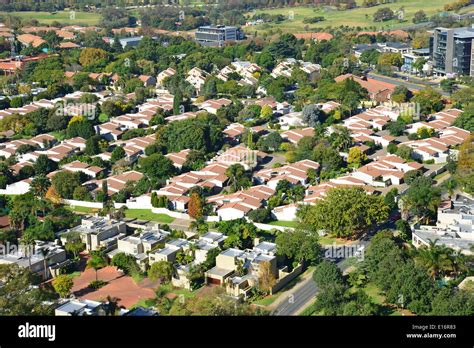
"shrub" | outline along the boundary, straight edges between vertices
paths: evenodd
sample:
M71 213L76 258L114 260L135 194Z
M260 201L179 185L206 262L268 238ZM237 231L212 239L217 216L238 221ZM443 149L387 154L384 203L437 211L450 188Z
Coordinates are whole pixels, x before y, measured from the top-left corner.
M88 287L95 290L99 289L104 286L108 284L106 281L100 280L95 281L95 280L90 283L89 283Z

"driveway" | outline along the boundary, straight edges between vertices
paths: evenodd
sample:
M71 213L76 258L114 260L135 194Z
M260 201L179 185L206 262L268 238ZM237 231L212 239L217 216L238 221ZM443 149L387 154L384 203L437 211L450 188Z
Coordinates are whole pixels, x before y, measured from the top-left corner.
M107 298L107 296L115 297L119 299L118 304L127 308L131 307L140 300L152 298L156 297L153 289L158 284L143 282L143 285L136 284L130 276L125 275L115 267L108 266L98 271L98 279L109 283L102 288L95 290L88 288L89 283L96 279L96 273L94 269L87 269L79 276L73 279L74 283L72 291L77 298L97 301L101 301Z

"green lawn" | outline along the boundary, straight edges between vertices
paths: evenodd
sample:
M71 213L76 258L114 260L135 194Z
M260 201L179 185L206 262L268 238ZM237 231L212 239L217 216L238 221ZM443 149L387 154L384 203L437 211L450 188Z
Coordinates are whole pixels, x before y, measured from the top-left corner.
M95 208L86 207L76 206L66 206L67 209L69 209L74 212L81 213L86 213L91 214L95 213L99 211L99 209Z
M19 17L23 19L37 19L41 24L45 24L49 25L56 21L62 24L73 25L84 25L91 26L99 24L102 16L98 13L82 12L76 11L73 13L69 11L58 11L54 13L47 12L25 11L19 11L17 12L0 12L1 15L5 15L5 14Z
M272 304L278 297L278 295L274 294L276 295L271 295L264 297L265 298L253 302L254 304L264 306L268 306Z
M160 285L159 289L163 290L167 293L174 294L178 296L182 296L185 298L191 298L195 296L201 288L196 290L192 291L182 288L176 288L171 284L162 284L164 285Z
M130 218L142 220L147 220L154 221L162 223L167 223L165 224L171 223L175 220L174 218L168 215L164 214L157 214L148 209L127 209L126 211L125 209L125 214L126 218Z
M369 8L358 8L350 10L339 11L335 9L299 6L274 9L264 9L256 11L257 14L264 13L275 15L281 14L288 18L288 19L278 24L267 23L256 26L247 27L246 30L251 33L258 31L267 31L271 29L280 29L285 32L304 32L306 27L311 31L329 27L338 27L342 25L356 27L378 29L393 29L413 25L412 20L415 12L422 10L426 13L428 17L443 11L443 6L453 1L451 0L432 0L428 1L412 0L398 0L396 3L380 5ZM373 15L379 8L388 7L394 11L399 10L402 5L405 9L404 22L400 23L398 19L384 22L373 22ZM309 24L303 23L304 18L317 17L322 16L326 19L321 22ZM363 0L357 0L358 4L361 4ZM293 19L289 19L292 15Z
M138 307L140 307L147 308L152 307L156 305L156 300L154 299L140 299L137 303L132 306L131 309Z
M343 245L348 243L349 242L345 240L327 235L325 236L320 236L319 239L319 243L322 245L333 245L334 243L337 245Z
M268 223L270 225L286 227L295 228L299 225L299 222L295 221L273 221Z
M380 293L380 289L374 284L369 282L369 283L365 285L362 289L371 299L372 301L373 302L383 307L383 311L385 315L394 316L402 316L403 314L402 310L399 310L391 307L385 303L385 296Z

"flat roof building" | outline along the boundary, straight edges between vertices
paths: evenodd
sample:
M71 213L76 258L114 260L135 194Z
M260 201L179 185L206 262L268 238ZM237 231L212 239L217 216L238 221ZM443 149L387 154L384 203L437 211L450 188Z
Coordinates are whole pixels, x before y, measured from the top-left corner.
M434 30L430 39L430 54L433 66L433 73L440 75L467 75L474 76L473 46L474 32L474 28L470 27L456 28L445 28L439 27Z
M219 25L216 26L211 25L207 26L203 26L199 27L195 34L195 40L203 46L214 47L223 47L226 41L233 41L242 40L244 36L240 28L235 27L231 26Z

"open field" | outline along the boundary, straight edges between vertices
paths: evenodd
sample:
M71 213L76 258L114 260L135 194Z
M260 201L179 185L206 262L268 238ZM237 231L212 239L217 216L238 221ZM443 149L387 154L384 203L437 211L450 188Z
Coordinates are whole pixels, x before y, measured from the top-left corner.
M16 12L0 12L0 15L10 15L22 18L23 19L36 19L42 24L50 25L56 21L62 24L75 25L97 25L101 19L101 15L98 13L84 12L80 12L76 11L74 14L74 19L70 11L58 11L54 13L46 12L24 11L20 11Z
M413 25L412 20L415 12L422 10L426 13L428 17L443 11L444 5L453 1L449 0L432 0L428 1L412 0L400 0L395 3L376 6L369 8L358 8L350 10L340 11L328 7L322 8L301 6L273 9L264 9L256 11L257 14L264 13L275 15L281 14L289 18L278 24L267 23L245 28L249 32L264 32L273 29L280 29L285 32L304 32L306 27L311 31L329 27L338 27L342 25L346 26L376 29L393 29ZM405 21L401 22L397 19L384 22L373 22L373 15L379 8L388 7L395 11L403 6L405 11L404 17ZM317 17L322 16L326 19L321 22L310 24L302 23L305 18ZM358 4L362 4L362 0L357 0ZM288 19L292 16L292 20Z
M165 224L171 223L175 220L174 218L168 215L164 214L156 214L152 212L148 209L128 209L124 211L127 218L132 218L142 220L148 220L163 223L167 223Z
M272 221L267 224L272 225L286 227L295 228L300 224L296 221Z

